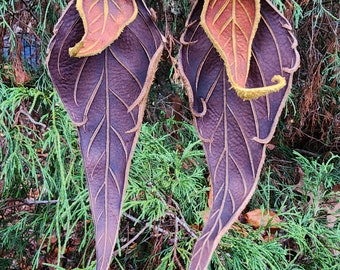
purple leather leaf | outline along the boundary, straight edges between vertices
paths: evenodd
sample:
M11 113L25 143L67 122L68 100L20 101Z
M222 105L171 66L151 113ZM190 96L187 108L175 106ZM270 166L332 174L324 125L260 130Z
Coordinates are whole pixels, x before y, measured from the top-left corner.
M118 39L101 53L94 56L82 58L70 57L68 49L80 41L84 33L83 25L75 5L75 1L72 1L55 28L55 34L49 46L48 68L53 82L72 120L78 127L81 148L89 190L91 208L95 226L97 269L108 269L118 233L123 198L125 191L129 169L134 148L137 140L146 102L147 95L163 48L162 38L142 0L136 0L139 11L136 19L126 27Z
M247 84L249 88L260 87L272 84L271 79L274 75L280 75L286 78L287 85L283 90L254 100L244 101L231 88L223 62L200 25L200 15L204 0L198 0L187 22L186 30L181 39L183 45L180 50L180 67L182 78L187 90L195 124L200 137L203 142L212 182L213 194L213 203L208 220L194 248L191 263L189 269L206 269L220 240L237 218L250 199L256 187L265 156L265 147L272 137L280 115L290 90L292 81L292 75L299 65L299 56L296 49L297 43L291 33L288 21L267 1L261 1L261 20L252 47L252 56Z

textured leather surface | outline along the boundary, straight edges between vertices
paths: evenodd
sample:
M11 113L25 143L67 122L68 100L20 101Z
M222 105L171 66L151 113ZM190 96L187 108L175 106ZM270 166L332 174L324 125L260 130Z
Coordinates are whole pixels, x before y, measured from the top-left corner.
M290 90L293 72L298 68L299 56L296 50L296 41L290 32L290 25L278 12L273 6L266 1L261 1L261 20L252 47L252 57L247 87L259 87L272 84L271 79L274 75L280 75L286 78L287 84L285 88L278 92L254 100L244 101L236 95L235 91L231 88L223 62L200 25L200 14L203 4L203 0L199 0L196 5L187 22L187 28L182 37L182 46L180 52L180 67L182 75L188 94L195 122L199 135L203 141L213 186L213 205L207 222L194 248L190 269L206 269L213 253L222 237L231 226L250 199L256 187L264 160L266 143L272 138L277 122Z
M136 19L128 26L124 30L118 39L100 54L94 56L82 58L70 57L68 50L82 38L84 32L83 25L75 6L75 1L71 2L55 29L55 35L51 41L49 48L48 67L52 80L65 107L72 120L78 127L80 139L80 145L84 161L90 196L91 208L96 231L96 243L97 269L107 269L111 258L118 230L122 204L132 155L137 139L144 111L147 95L163 48L162 37L152 20L143 2L137 0L139 11Z

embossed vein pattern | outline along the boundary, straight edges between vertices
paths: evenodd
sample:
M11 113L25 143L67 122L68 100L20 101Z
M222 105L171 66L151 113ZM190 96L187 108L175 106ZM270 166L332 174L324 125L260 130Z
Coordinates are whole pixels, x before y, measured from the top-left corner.
M96 231L97 269L106 269L111 258L118 229L123 199L133 150L135 146L145 106L146 99L163 46L162 37L152 20L142 1L138 0L137 4L139 9L136 19L128 26L115 42L99 54L82 58L70 57L68 49L76 44L81 38L84 32L82 23L73 0L56 27L56 33L50 44L49 49L48 67L54 84L72 120L78 127L81 147L89 189L91 208Z
M200 237L195 245L189 269L206 269L214 250L223 235L230 227L252 195L257 184L265 155L265 146L273 135L278 120L291 86L292 74L297 68L299 59L296 49L296 41L290 32L288 22L266 1L261 1L261 19L258 25L258 30L253 40L249 73L246 82L247 88L261 87L272 84L271 79L274 75L278 74L284 77L288 83L286 87L280 91L254 100L244 101L238 96L231 86L222 53L217 51L208 36L210 34L203 30L200 14L204 6L204 1L196 1L196 5L187 22L187 28L181 39L183 44L180 50L180 69L183 81L186 87L197 130L203 142L209 168L213 191L213 203L209 217ZM237 18L233 22L220 20L230 4L242 5L245 1L221 1L215 0L208 3L207 9L217 9L213 11L207 11L215 15L210 17L209 25L221 23L220 32L216 34L221 36L228 27L238 23ZM248 38L252 33L242 34L242 38ZM231 38L228 46L234 46ZM255 16L246 16L248 21ZM240 7L241 12L249 10ZM237 53L237 49L233 49L231 53ZM233 10L230 5L228 13Z

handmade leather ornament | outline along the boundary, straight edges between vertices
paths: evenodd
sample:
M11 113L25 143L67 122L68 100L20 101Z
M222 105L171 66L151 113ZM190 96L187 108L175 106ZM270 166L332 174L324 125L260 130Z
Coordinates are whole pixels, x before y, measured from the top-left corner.
M116 40L99 54L93 56L80 58L69 56L69 49L81 40L84 34L83 23L73 0L68 7L56 26L54 35L49 45L48 62L48 68L54 85L71 119L78 128L80 145L88 184L91 209L95 226L97 269L108 269L110 263L118 232L122 206L131 160L138 136L146 103L147 95L155 73L163 48L163 38L153 22L150 14L142 0L137 0L138 12L136 19L128 25Z
M201 235L195 244L189 269L207 269L213 253L222 237L227 231L249 201L256 187L264 161L266 144L270 141L274 133L278 120L291 88L293 72L299 67L299 56L296 49L297 43L291 32L291 28L288 22L269 1L261 0L260 19L251 46L251 56L245 84L246 88L261 88L272 84L271 79L276 75L282 76L287 83L282 90L256 99L244 100L238 96L232 87L226 65L223 58L209 38L201 23L201 14L204 4L204 0L197 0L188 20L185 31L181 38L182 45L179 54L179 66L181 74L189 99L191 109L199 136L203 142L211 178L213 193L213 204L207 221ZM234 67L234 74L238 74L238 68ZM241 71L244 77L244 67ZM234 42L238 43L237 36ZM249 1L236 1L242 3Z

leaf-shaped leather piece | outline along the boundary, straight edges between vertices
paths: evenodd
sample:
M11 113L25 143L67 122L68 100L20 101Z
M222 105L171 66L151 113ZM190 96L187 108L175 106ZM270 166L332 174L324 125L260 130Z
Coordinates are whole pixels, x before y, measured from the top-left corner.
M201 24L206 33L223 60L225 64L229 82L240 97L244 99L250 99L257 98L272 92L278 91L284 87L286 83L284 78L277 73L271 80L277 84L254 89L246 88L246 83L250 66L251 52L252 44L260 19L260 0L205 0L201 14Z
M81 57L94 55L100 53L114 41L117 39L125 27L129 24L136 18L138 10L135 0L77 0L76 6L82 19L85 31L83 38L73 47L69 51L71 56Z
M78 127L80 143L89 190L91 208L95 226L96 242L97 269L107 269L109 265L115 243L118 230L123 198L133 151L137 140L148 93L163 47L162 37L152 20L142 0L137 0L139 12L136 19L128 26L124 30L118 39L100 54L91 57L77 58L69 56L68 49L80 40L84 32L81 19L73 1L70 4L55 28L55 34L49 46L48 66L51 78L66 109L72 120Z
M297 69L299 62L299 56L296 50L297 43L290 31L290 27L286 19L267 1L261 1L261 18L253 43L249 73L246 87L261 87L269 84L272 77L276 74L283 76L287 82L287 86L281 91L254 100L244 101L234 91L230 91L230 85L224 62L200 25L200 15L203 5L203 0L198 0L187 22L187 28L181 39L182 44L179 55L181 76L188 93L191 108L199 135L203 142L212 182L213 194L213 203L209 217L200 237L194 247L190 269L206 269L213 253L220 240L237 218L251 197L257 184L265 156L265 146L272 137L280 115L290 90L293 72Z

